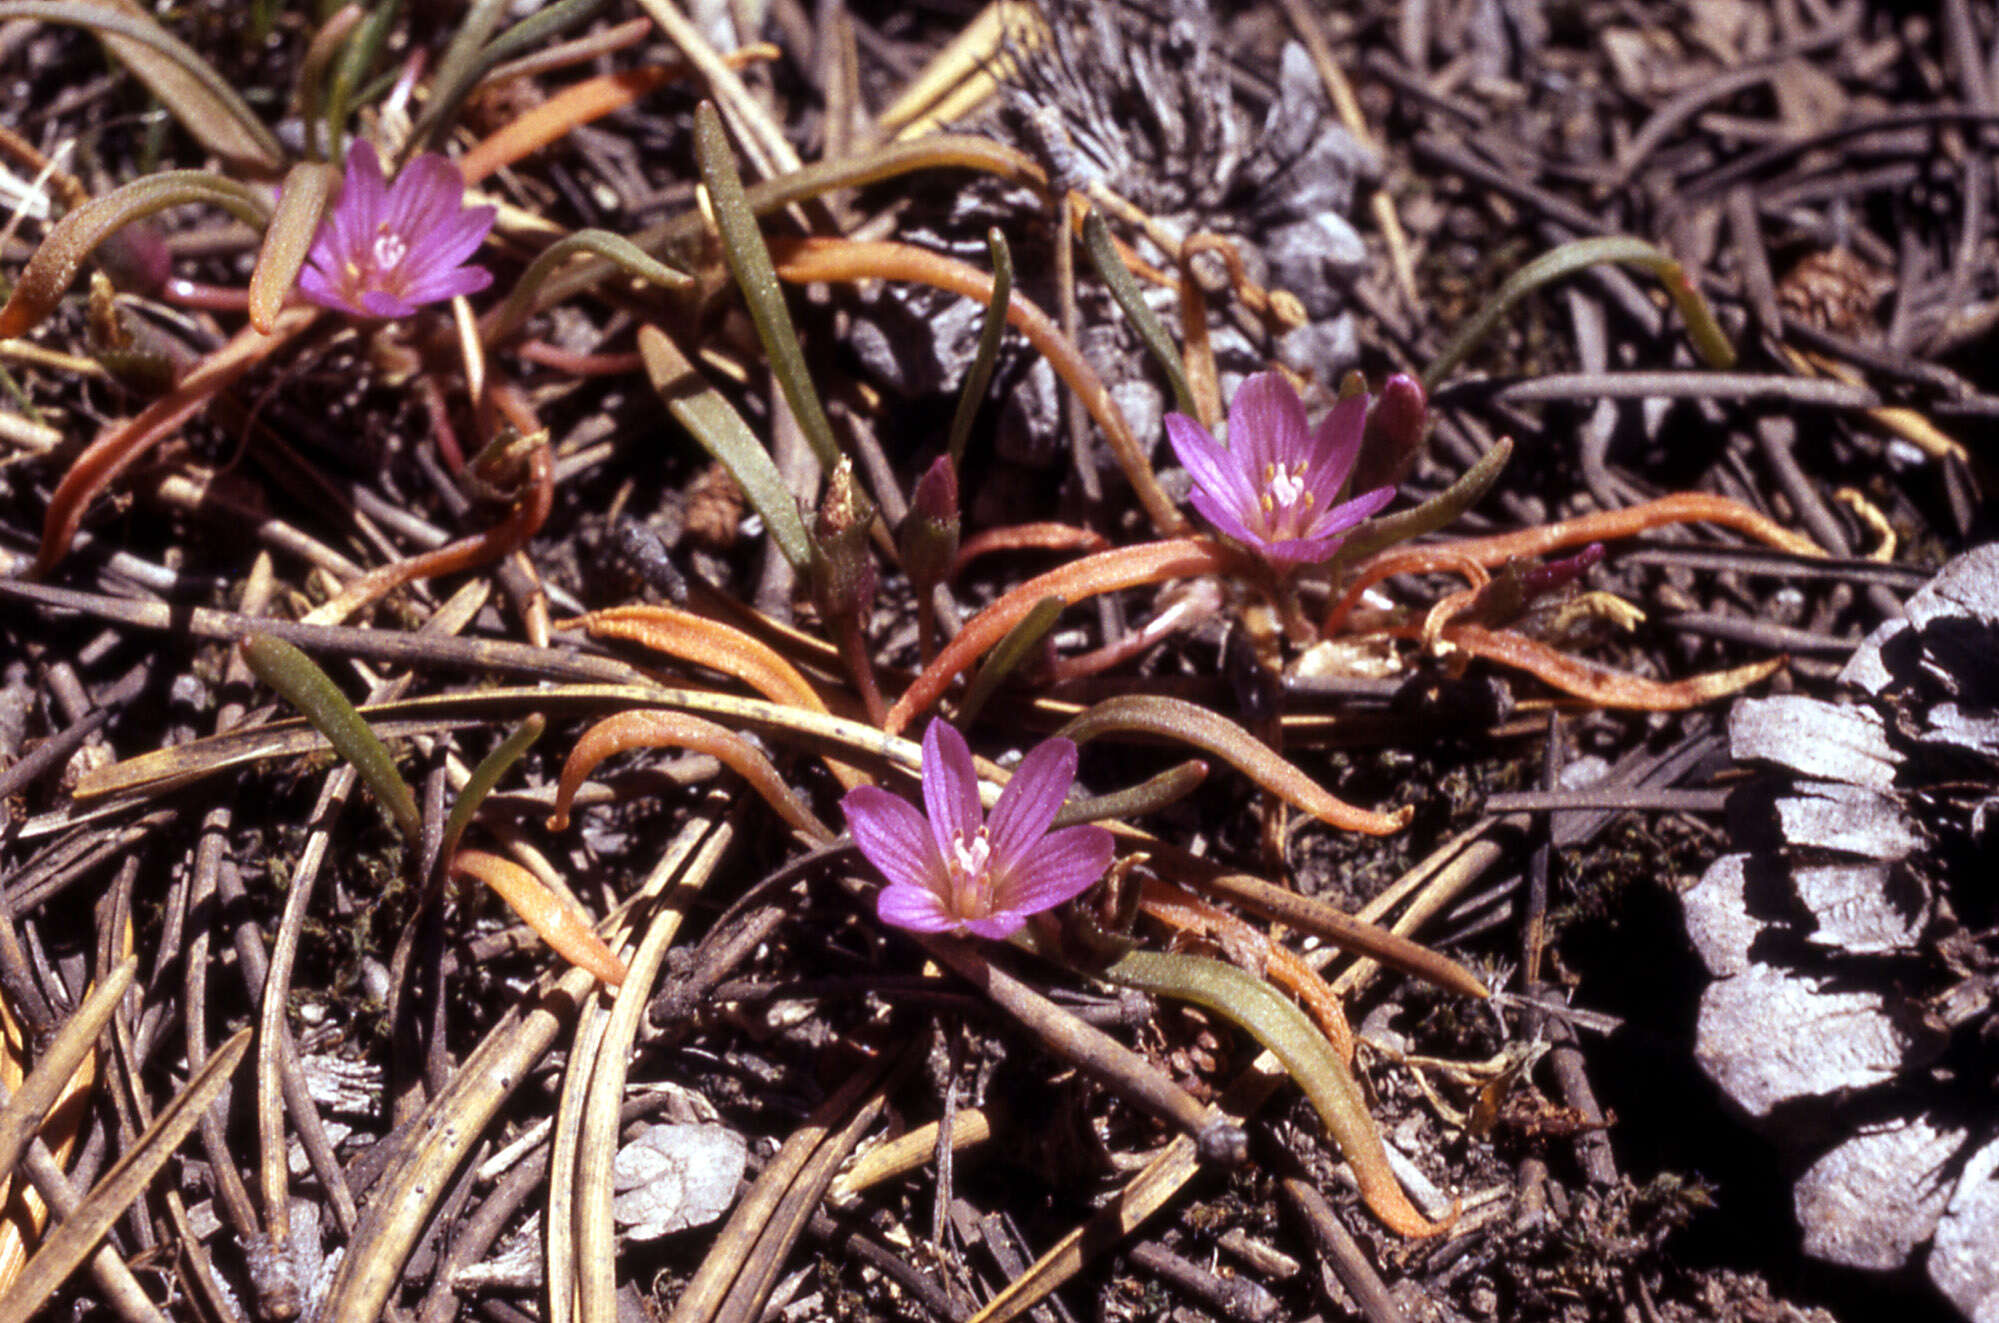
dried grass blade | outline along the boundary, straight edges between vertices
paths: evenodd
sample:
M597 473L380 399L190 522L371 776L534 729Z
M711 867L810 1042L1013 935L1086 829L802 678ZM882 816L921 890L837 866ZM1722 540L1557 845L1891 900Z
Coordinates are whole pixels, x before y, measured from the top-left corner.
M685 910L669 903L649 923L631 963L631 971L610 1012L588 1072L589 1085L581 1117L581 1132L574 1168L573 1218L579 1265L577 1303L582 1323L614 1323L617 1318L615 1272L617 1251L612 1173L620 1138L619 1123L630 1062L643 1016ZM718 863L734 832L726 828L710 836L689 872L705 878Z
M740 1275L751 1267L764 1229L773 1223L786 1196L834 1126L853 1115L880 1080L888 1063L879 1057L855 1073L838 1090L810 1114L804 1125L790 1136L767 1164L747 1195L743 1197L675 1305L667 1323L712 1323Z
M1414 809L1407 805L1387 815L1359 809L1338 799L1246 731L1213 711L1183 700L1151 695L1123 695L1102 701L1065 725L1059 733L1081 744L1105 734L1127 732L1151 734L1201 748L1230 763L1270 794L1338 829L1382 836L1405 827Z
M73 1213L56 1226L0 1301L0 1323L24 1323L37 1316L49 1298L87 1257L115 1221L144 1193L156 1174L226 1086L249 1049L253 1033L246 1027L222 1044L179 1094L158 1113L153 1123L92 1189Z
M502 1017L411 1129L411 1137L374 1188L383 1192L366 1209L319 1316L337 1320L381 1318L422 1231L461 1165L484 1137L494 1117L553 1043L564 1019L593 988L593 977L580 968L547 980L531 1003ZM717 828L712 816L690 820L641 890L641 900L651 900L676 881L698 888L706 877L682 866Z
M0 1111L0 1183L5 1181L80 1066L91 1051L119 1001L132 984L138 962L136 956L127 956L90 992L40 1054L34 1068Z

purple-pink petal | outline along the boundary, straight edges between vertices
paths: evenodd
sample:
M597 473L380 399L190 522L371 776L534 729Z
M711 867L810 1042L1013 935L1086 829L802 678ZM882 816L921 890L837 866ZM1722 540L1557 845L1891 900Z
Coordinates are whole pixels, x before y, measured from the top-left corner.
M1222 503L1238 507L1254 505L1254 490L1238 458L1217 443L1208 431L1187 415L1168 413L1165 420L1169 441L1177 459L1193 478L1197 490L1208 492Z
M453 269L425 276L405 286L404 296L409 303L418 305L445 301L461 295L468 295L482 291L492 284L492 274L483 267L458 267Z
M429 233L456 215L462 205L464 186L462 174L448 158L436 153L424 153L408 163L400 173L388 196L384 218L393 229L409 238L413 246L425 242Z
M991 940L1005 940L1026 925L1027 917L1024 913L1000 909L985 917L965 921L962 925L963 929L979 937Z
M360 291L360 303L368 316L383 319L393 319L409 316L415 312L417 305L400 296L385 290L369 288Z
M933 718L923 741L922 785L931 836L941 857L949 859L957 840L972 841L983 824L977 774L969 747L961 734L942 718Z
M1112 861L1115 849L1113 835L1102 827L1089 825L1066 828L1047 835L994 882L994 911L1009 910L1030 914L1049 909L1078 895L1102 877Z
M877 895L877 915L884 922L912 930L926 932L943 932L956 928L960 921L948 911L937 893L926 888L892 883Z
M1309 439L1306 415L1296 391L1279 372L1253 374L1240 385L1229 407L1228 445L1252 479L1273 464L1293 464L1306 457Z
M942 865L929 838L928 828L922 816L908 802L877 787L861 786L847 792L840 805L859 850L892 886L927 890L942 877Z
M432 233L423 246L413 250L412 260L421 261L427 268L457 267L477 250L492 229L497 213L493 207L469 208L449 219Z
M1074 742L1056 736L1030 750L1003 791L988 822L994 871L1003 871L1046 834L1074 782L1078 757Z
M1265 541L1262 535L1250 529L1232 508L1217 500L1205 489L1197 488L1190 494L1189 500L1207 520L1225 534L1253 547L1261 547Z
M1363 393L1340 399L1323 420L1310 439L1308 480L1317 479L1313 489L1324 491L1323 501L1336 493L1351 471L1357 459L1364 432L1369 397Z
M336 207L337 212L344 214L352 226L345 236L350 242L357 237L357 230L371 230L382 217L388 184L374 145L365 140L357 140L349 149L342 191Z

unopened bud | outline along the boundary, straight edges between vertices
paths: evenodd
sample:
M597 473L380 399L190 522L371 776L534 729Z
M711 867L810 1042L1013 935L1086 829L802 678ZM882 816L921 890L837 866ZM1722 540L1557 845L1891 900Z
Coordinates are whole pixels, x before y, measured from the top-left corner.
M92 256L98 268L107 275L119 290L149 296L156 294L171 276L172 257L161 227L143 218L115 230L96 246Z
M1402 372L1390 376L1369 409L1360 451L1349 490L1362 494L1380 487L1398 485L1413 464L1427 436L1427 401L1422 385L1413 377Z
M853 618L864 621L872 607L877 583L877 570L867 541L875 511L853 471L851 459L843 458L831 477L814 521L813 588L820 611L829 620Z
M920 592L946 579L957 554L960 535L959 495L956 473L949 456L940 456L919 478L912 493L910 509L899 530L899 550L905 572Z

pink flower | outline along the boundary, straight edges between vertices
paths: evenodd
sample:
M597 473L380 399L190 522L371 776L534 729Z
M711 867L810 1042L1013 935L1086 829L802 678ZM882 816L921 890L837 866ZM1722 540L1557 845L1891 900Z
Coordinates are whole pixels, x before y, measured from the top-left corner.
M408 317L417 307L485 289L493 279L485 268L463 265L484 241L497 216L494 207L464 208L462 174L447 157L434 153L417 156L389 185L373 145L357 140L348 153L343 191L322 222L298 281L303 296L324 307L366 318Z
M878 895L877 913L884 922L922 932L960 931L1000 940L1022 928L1028 915L1047 910L1081 893L1102 876L1114 855L1111 832L1093 825L1048 831L1074 781L1077 748L1069 739L1051 738L1028 753L998 800L989 821L984 819L972 755L962 735L940 718L929 725L923 744L921 771L927 818L903 799L874 787L858 787L843 797L842 808L859 849L889 883Z
M1309 430L1301 400L1282 375L1272 372L1253 375L1238 389L1229 409L1228 444L1225 448L1191 417L1171 412L1165 420L1173 451L1195 480L1192 505L1217 528L1280 567L1328 560L1349 531L1393 499L1393 487L1383 487L1342 503L1334 503L1358 456L1370 400L1363 394L1342 399L1315 431Z

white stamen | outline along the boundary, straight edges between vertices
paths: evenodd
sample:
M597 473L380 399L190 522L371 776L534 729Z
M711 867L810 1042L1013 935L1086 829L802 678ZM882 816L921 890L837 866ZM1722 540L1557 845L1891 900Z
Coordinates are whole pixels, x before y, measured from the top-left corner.
M393 270L408 254L408 244L403 236L384 226L379 230L372 247L372 257L377 271Z
M1266 470L1266 486L1276 505L1287 508L1296 504L1304 493L1304 474L1307 464L1299 463L1294 473L1290 465L1269 465Z
M984 873L990 858L991 845L983 826L969 843L961 833L955 837L953 844L953 865L961 877L968 879L976 878Z

